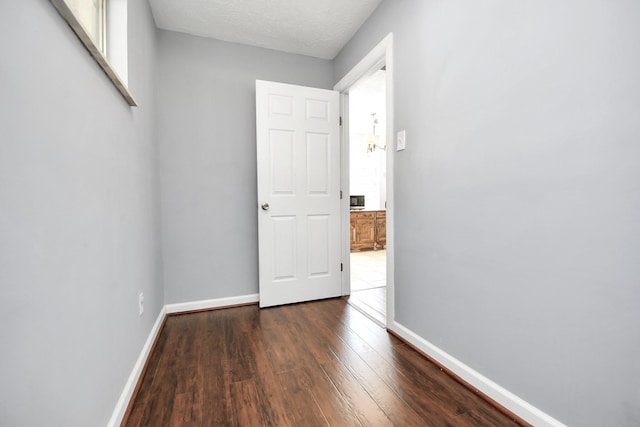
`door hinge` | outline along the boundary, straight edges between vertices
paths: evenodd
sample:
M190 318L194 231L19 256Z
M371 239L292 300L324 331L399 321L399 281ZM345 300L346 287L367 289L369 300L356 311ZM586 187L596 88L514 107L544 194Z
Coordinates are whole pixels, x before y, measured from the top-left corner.
M342 262L340 267L341 269L341 273L343 270L343 263Z
M339 116L339 126L342 126L343 122L342 116Z
M340 198L342 201L343 197L343 192L344 191L340 190Z

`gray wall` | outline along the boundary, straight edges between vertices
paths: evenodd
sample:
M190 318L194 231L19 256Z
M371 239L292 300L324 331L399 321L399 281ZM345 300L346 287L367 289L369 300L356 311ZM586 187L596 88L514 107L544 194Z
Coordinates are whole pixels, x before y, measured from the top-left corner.
M332 87L332 63L327 61L159 30L160 83L159 88L159 134L164 273L166 304L258 293L256 152L255 143L255 80L259 79L326 88Z
M391 30L395 36L395 130L407 129L407 150L396 154L395 196L396 206L396 320L509 390L563 422L577 426L640 426L640 312L640 78L640 3L632 0L600 1L456 1L386 0L334 61L336 82Z
M129 85L141 107L130 108L48 0L0 1L0 232L0 343L0 426L105 426L163 303L158 250L158 204L155 159L155 29L147 2L129 1ZM146 311L141 318L137 312L137 293L144 290Z
M329 88L390 31L395 32L396 129L407 129L407 150L396 155L396 320L480 372L570 426L640 425L640 367L635 356L640 350L637 302L640 298L640 142L640 6L635 0L550 2L386 0L333 63L325 61L159 31L159 84L156 88L156 34L146 2L129 1L130 87L141 107L129 108L48 1L0 2L0 240L0 342L0 384L0 425L105 425L162 304L257 293L257 219L256 215L254 82L255 78ZM145 291L146 314L137 316L137 292ZM165 256L163 296L159 247ZM156 156L163 190L159 204Z

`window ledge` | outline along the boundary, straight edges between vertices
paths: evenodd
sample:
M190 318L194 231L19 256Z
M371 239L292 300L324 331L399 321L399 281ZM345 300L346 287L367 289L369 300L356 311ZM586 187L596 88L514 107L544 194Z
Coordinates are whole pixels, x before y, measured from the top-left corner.
M105 55L100 51L86 31L64 1L65 0L50 0L55 7L77 36L108 77L130 106L136 106L138 105L124 82L109 62Z

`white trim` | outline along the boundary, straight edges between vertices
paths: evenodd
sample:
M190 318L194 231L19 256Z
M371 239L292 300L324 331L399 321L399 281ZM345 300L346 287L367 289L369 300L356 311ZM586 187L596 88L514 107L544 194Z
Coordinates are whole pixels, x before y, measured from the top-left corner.
M166 308L162 307L156 321L153 326L138 358L126 383L123 391L116 405L111 418L107 425L109 427L115 427L120 426L130 401L132 397L147 360L149 356L154 342L160 331L161 326L166 316Z
M492 381L426 340L396 321L391 321L387 328L438 362L475 388L496 402L528 422L538 427L565 427L567 426ZM116 427L120 425L136 387L165 317L169 314L198 310L219 308L244 304L256 303L260 300L258 293L243 296L223 298L165 305L161 310L154 324L116 405L112 416L107 425L109 427Z
M343 196L340 215L341 221L341 256L343 269L341 279L341 284L342 296L350 295L350 279L351 275L350 254L350 197L349 190L350 186L349 167L350 162L349 143L349 97L348 93L340 93L340 109L342 120L342 126L340 132L340 148L341 152L340 179Z
M390 33L376 46L352 69L334 86L334 90L341 92L341 114L343 118L342 141L342 152L341 181L345 198L348 199L349 169L348 92L350 88L363 78L371 75L379 70L382 66L386 66L386 106L387 148L386 153L387 183L387 239L386 252L387 266L386 325L391 324L395 320L394 283L395 272L394 249L394 219L395 215L394 194L394 161L395 157L394 116L394 94L393 33ZM342 289L344 295L350 294L350 263L349 210L348 205L344 200L343 210L342 259L345 266L342 277L343 281Z
M251 294L242 296L221 298L217 299L204 300L172 304L165 305L166 314L171 314L190 311L212 309L232 306L246 304L257 303L259 300L259 294Z
M364 77L372 74L380 69L386 62L387 57L386 56L393 43L393 33L390 33L376 46L352 69L334 86L334 90L341 92L346 92L356 83Z
M109 61L106 55L93 41L91 37L75 16L64 0L50 0L61 16L65 20L88 51L130 106L138 106L127 86L126 79L123 79ZM122 59L117 59L118 64L122 66ZM113 39L118 43L122 44L120 40ZM124 9L120 6L119 10ZM123 54L128 55L125 51Z
M537 427L565 427L567 426L507 390L471 368L402 325L395 321L387 328L441 364L472 386L519 417Z
M212 309L253 303L257 303L259 299L259 294L253 294L242 296L205 300L165 305L161 310L155 323L135 364L107 425L109 427L115 427L120 426L141 375L154 343L159 333L164 320L168 314L172 314L197 310Z

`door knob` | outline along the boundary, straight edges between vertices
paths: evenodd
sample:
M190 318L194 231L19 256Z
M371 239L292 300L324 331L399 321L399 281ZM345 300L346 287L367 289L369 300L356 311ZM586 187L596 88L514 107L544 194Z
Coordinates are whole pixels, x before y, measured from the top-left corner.
M269 210L269 204L267 203L263 203L261 206L262 210L266 211Z

